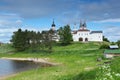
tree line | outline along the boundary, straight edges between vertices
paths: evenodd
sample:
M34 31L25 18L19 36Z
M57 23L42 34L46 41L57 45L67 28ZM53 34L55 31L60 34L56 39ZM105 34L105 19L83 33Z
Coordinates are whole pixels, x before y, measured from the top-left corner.
M54 42L53 39L55 33L56 32L51 29L47 31L38 32L25 30L24 32L22 29L18 29L18 31L14 32L11 40L13 47L18 51L23 51L29 49L33 50L31 51L40 50L46 50L50 52L52 51L53 43ZM72 39L72 37L71 30L69 25L65 25L67 26L62 27L59 29L58 29L56 33L59 34L59 39L62 45L66 45L71 43Z
M53 43L56 41L53 40L54 34L56 34L60 36L58 37L59 39L60 44L64 46L64 45L68 45L73 41L70 27L69 25L65 25L64 27L60 27L58 30L54 31L51 29L47 31L38 32L25 30L24 32L22 29L18 29L18 31L14 32L11 40L13 46L16 50L17 51L23 51L29 49L33 51L39 51L37 50L42 51L40 50L45 51L46 51L46 50L50 52L51 52L53 47ZM107 38L103 36L103 41L110 42ZM120 48L120 41L117 42L117 43ZM108 47L108 45L106 46L107 45L103 45L103 47Z
M14 32L11 40L12 43L14 48L18 51L23 51L29 48L31 48L33 50L38 50L36 49L41 50L43 50L47 48L48 50L52 50L52 44L51 46L52 42L52 37L53 31L52 30L46 31L48 32L43 31L40 33L41 32L29 31L27 30L23 31L20 29L17 30L19 31Z

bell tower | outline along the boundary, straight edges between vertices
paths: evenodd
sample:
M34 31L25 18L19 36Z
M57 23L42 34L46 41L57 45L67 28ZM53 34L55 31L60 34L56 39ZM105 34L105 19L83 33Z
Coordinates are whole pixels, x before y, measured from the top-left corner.
M81 20L80 23L80 29L83 30L87 29L86 26L87 28L85 20L83 24Z
M54 22L54 18L53 21L53 22L51 26L53 31L55 30L55 26L56 26Z

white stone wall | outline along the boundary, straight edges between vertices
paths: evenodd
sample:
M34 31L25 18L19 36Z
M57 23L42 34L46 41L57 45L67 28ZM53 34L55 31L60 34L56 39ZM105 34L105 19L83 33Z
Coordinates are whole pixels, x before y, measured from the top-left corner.
M84 43L85 39L86 38L87 38L89 42L89 33L91 32L87 31L79 31L81 32L77 32L77 34L73 34L73 41L79 41L79 38L82 38Z
M73 41L79 41L79 38L83 38L83 42L85 42L85 38L87 38L89 42L90 41L95 41L102 42L103 40L103 34L101 33L94 33L90 34L90 31L80 31L78 32L76 33L78 34L72 34L73 36Z
M97 41L102 42L103 40L103 34L101 33L93 33L89 35L89 41Z
M72 34L74 35L71 37L73 37L73 41L78 41L78 36L76 34Z

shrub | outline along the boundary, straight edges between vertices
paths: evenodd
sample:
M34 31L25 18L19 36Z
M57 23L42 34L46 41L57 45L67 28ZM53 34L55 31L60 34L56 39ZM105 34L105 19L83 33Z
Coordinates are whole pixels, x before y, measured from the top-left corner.
M109 45L107 44L102 44L100 47L100 49L108 49L109 47Z
M120 49L120 39L119 41L118 39L117 44L119 47Z

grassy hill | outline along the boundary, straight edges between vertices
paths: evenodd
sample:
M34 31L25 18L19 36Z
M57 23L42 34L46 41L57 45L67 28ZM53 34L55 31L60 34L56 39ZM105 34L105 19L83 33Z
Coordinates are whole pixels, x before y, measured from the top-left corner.
M87 50L94 50L99 49L99 47L101 43L81 43L77 42L70 45L66 46L58 46L54 47L54 50L57 51L74 51Z
M102 43L97 43L91 42L89 43L72 43L71 45L65 46L61 46L58 44L57 44L53 47L53 51L52 53L40 52L35 53L27 52L20 52L12 54L4 54L0 55L2 57L26 57L43 58L47 58L50 62L59 63L59 65L57 66L42 68L35 69L33 70L27 71L20 73L15 76L9 78L6 80L95 80L97 71L99 71L98 68L100 66L97 66L103 62L98 62L97 59L98 58L103 56L103 50L100 50L99 48ZM120 79L115 79L118 80ZM116 67L115 69L117 69ZM114 70L114 67L113 68Z

